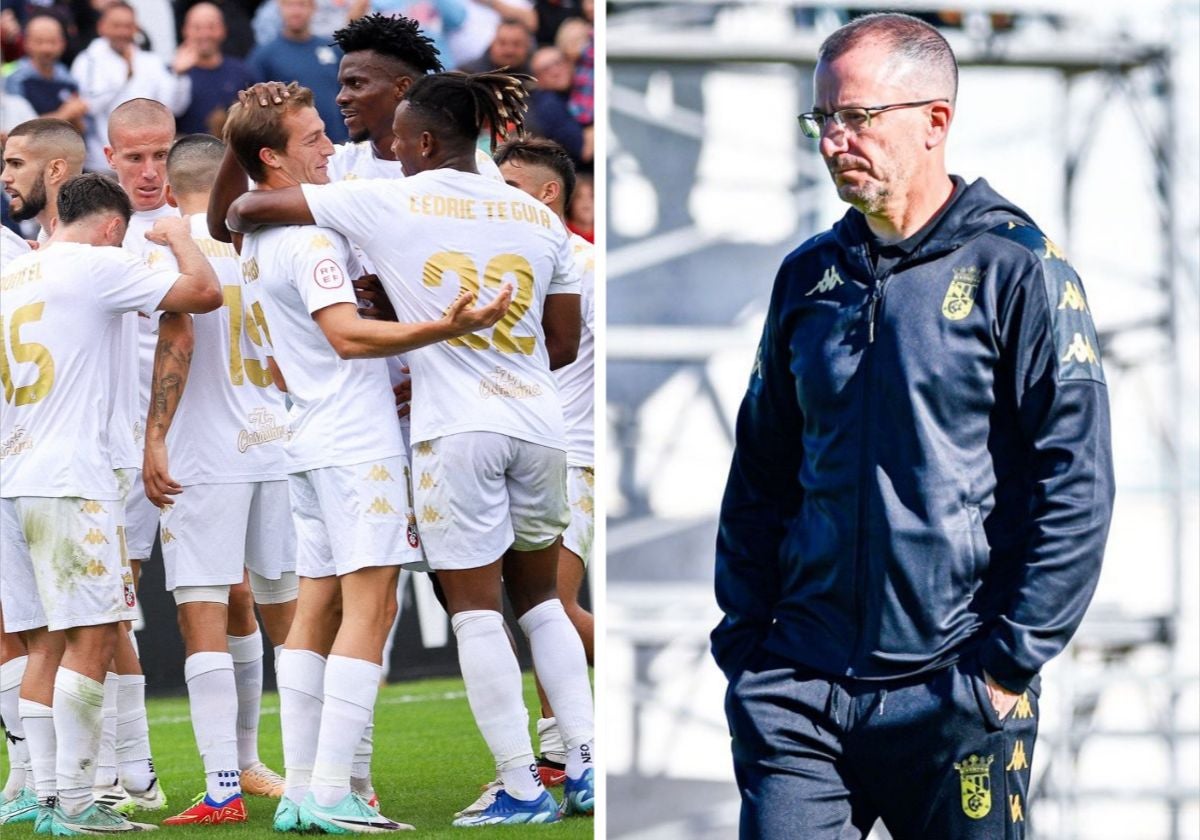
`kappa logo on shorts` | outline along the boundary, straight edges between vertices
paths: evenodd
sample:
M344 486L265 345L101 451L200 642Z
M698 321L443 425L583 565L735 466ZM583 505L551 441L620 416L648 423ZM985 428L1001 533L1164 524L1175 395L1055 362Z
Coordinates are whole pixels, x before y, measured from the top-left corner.
M978 287L980 283L979 270L976 266L954 268L950 285L943 300L941 312L948 320L957 321L966 318L972 311Z
M177 539L168 528L164 527L161 530L161 542L165 544L175 541Z
M594 487L594 468L590 467L584 467L580 474L583 482L589 487Z
M366 477L367 481L395 481L388 470L382 465L376 464L370 469Z
M105 512L105 508L97 501L91 500L87 500L82 503L81 512L89 514L96 514Z
M95 558L89 558L89 561L85 568L85 573L90 576L95 577L101 577L107 574L107 569L102 562Z
M105 544L109 542L106 536L97 528L90 528L83 538L82 542L92 545Z
M1009 798L1010 822L1015 823L1024 821L1022 801L1019 794L1012 794Z
M421 521L425 523L435 523L439 521L444 517L435 509L431 506L427 505L422 509Z
M970 819L982 819L991 811L990 768L995 756L990 755L985 758L977 755L971 755L964 762L954 763L953 767L960 773L961 802L963 811Z
M423 471L418 485L420 489L426 490L435 486L435 482L431 474Z
M397 510L393 507L387 499L381 496L376 496L369 507L368 512L381 515L396 514Z
M594 498L590 495L583 495L575 502L575 506L586 515L592 515L594 511Z
M406 534L408 543L410 547L415 549L419 547L420 543L419 538L419 534L417 529L416 516L409 514Z
M417 443L414 449L415 454L425 456L434 454L434 449L431 441L424 441Z

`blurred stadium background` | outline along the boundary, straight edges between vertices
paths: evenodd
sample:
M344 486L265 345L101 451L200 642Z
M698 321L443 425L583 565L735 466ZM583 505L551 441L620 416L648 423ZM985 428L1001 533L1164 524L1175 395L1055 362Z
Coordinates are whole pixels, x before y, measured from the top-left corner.
M819 41L851 15L879 7L763 0L610 0L606 41L609 69L607 355L608 421L608 836L700 840L735 836L738 807L722 710L724 681L707 654L707 633L719 618L710 592L716 517L732 446L732 424L748 376L775 269L784 254L844 213L813 146L801 136L793 116L811 105L810 70ZM1104 572L1091 612L1071 649L1048 668L1029 825L1034 838L1150 840L1200 837L1200 624L1197 610L1200 502L1200 172L1200 5L1193 2L1091 0L964 2L949 11L911 2L889 4L942 25L963 66L957 115L949 146L950 169L971 179L980 176L1028 211L1064 249L1084 280L1099 329L1113 409L1118 496Z

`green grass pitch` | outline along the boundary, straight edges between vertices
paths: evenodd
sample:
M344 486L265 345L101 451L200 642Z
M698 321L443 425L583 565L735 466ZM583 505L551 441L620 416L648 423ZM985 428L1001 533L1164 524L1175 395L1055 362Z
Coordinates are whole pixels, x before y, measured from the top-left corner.
M498 832L507 837L592 838L593 819L572 817L553 825L457 829L449 826L454 813L476 799L482 784L494 778L494 765L470 713L461 679L433 679L390 685L381 690L376 708L373 777L385 816L414 825L418 831L403 836L462 839ZM204 786L201 762L193 738L186 697L150 698L147 703L156 769L169 799L166 811L137 813L134 820L155 823L186 808ZM276 800L247 796L248 822L239 826L163 827L161 837L195 838L219 836L237 840L283 837L270 829ZM277 694L264 695L260 734L260 756L271 768L283 772ZM33 836L31 822L1 828L5 840ZM537 700L531 675L525 675L527 709L537 710ZM7 755L0 756L0 768L7 775ZM560 799L561 787L551 791Z

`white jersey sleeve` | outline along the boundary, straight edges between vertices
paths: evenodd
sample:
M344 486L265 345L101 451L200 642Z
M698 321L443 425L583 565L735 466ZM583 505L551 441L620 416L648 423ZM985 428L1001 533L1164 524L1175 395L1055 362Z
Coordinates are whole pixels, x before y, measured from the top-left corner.
M388 219L389 225L381 225L380 208L384 206L387 198L394 188L393 183L376 179L352 180L324 185L302 185L303 194L317 225L335 230L341 233L357 246L366 250L369 243L382 233L392 237L397 234L392 222L400 220Z
M308 248L294 251L292 255L291 270L298 292L310 314L337 303L349 303L358 305L347 266L352 262L345 240L340 237L331 237L317 231L311 238Z

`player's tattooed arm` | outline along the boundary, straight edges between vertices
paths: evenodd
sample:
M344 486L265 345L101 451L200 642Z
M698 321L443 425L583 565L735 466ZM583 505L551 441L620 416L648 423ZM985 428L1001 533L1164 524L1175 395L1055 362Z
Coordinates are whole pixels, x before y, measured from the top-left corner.
M546 295L542 321L550 369L555 370L573 362L577 356L581 332L580 294L563 293Z
M146 494L150 501L160 508L173 504L170 496L182 493L182 487L169 475L166 437L186 386L194 347L194 328L191 316L186 314L164 313L160 319L158 337L153 367L150 404L147 418L143 467L143 478Z
M267 225L315 224L314 218L301 188L297 186L288 188L251 191L239 197L230 207L226 217L226 224L230 231L243 234L254 232Z
M176 260L180 275L159 304L159 309L166 312L206 313L215 310L224 303L222 290L213 268L192 238L188 221L182 217L159 218L145 235L147 239L158 244L168 246Z

